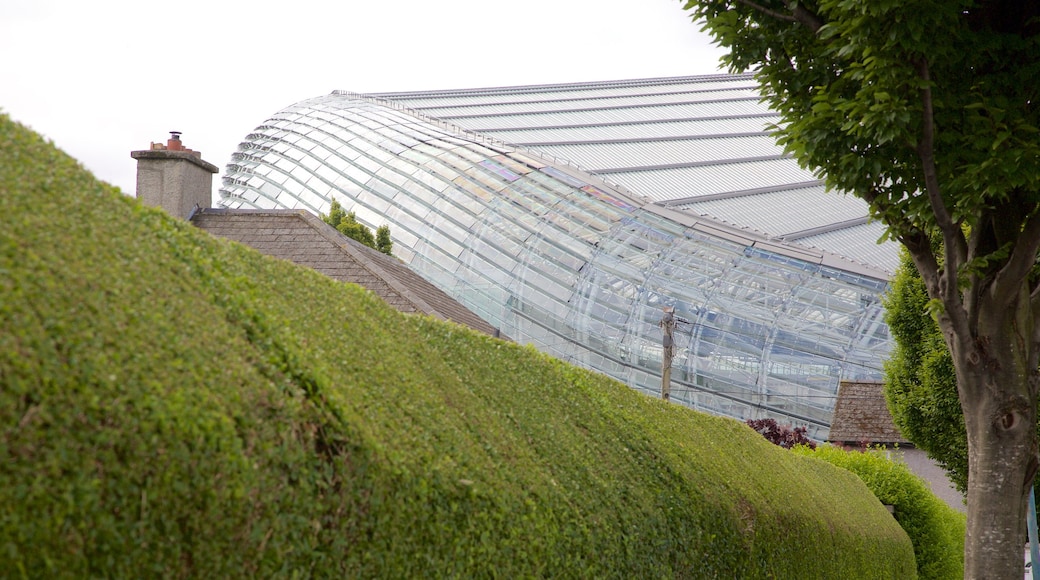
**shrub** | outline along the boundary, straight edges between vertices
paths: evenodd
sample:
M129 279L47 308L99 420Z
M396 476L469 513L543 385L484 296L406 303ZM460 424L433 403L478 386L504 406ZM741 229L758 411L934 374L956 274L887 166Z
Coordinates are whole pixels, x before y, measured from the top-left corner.
M793 428L780 425L772 418L767 418L755 420L751 419L745 421L747 425L760 434L772 443L786 449L789 449L797 445L803 445L815 450L816 443L806 436L807 430L805 426Z
M706 578L914 576L913 550L908 538L853 474L776 449L740 424L648 398L610 379L444 321L398 313L370 293L209 235L112 190L38 136L0 116L0 478L0 557L5 575L51 577L679 577Z
M904 463L890 459L887 451L878 448L862 452L845 450L828 444L813 451L806 448L796 448L797 453L818 458L851 471L860 477L881 503L893 506L895 518L913 542L919 579L946 579L963 577L963 563L966 520L964 515L953 509L932 493L926 482L911 472Z

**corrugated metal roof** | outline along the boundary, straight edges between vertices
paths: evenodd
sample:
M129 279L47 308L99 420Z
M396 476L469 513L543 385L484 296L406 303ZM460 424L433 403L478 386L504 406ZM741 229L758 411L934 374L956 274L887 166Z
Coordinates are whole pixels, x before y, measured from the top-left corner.
M823 249L851 258L861 263L872 265L888 272L894 272L899 264L898 245L894 242L888 242L879 246L877 242L884 233L886 226L880 222L871 222L858 226L839 230L799 240L800 244Z
M549 97L560 99L592 97L607 97L631 95L645 95L735 88L740 87L758 87L751 74L737 75L713 75L648 79L508 87L385 93L372 93L367 96L383 99L402 104L412 109L421 109L462 104L476 104L543 100Z
M726 192L782 185L813 180L814 176L809 171L801 169L792 159L775 159L766 161L737 162L715 165L646 171L635 171L611 174L610 179L636 193L644 195L656 201L661 201ZM756 215L752 213L744 217L749 226L755 227Z
M589 109L558 112L538 112L534 113L475 116L457 116L445 119L469 130L478 131L486 129L540 127L567 125L594 124L634 122L654 122L664 120L710 118L722 116L743 116L770 112L767 106L754 98L701 103L693 103L650 105L643 107Z
M855 197L827 191L823 185L813 187L696 202L681 206L684 211L720 218L731 223L746 221L748 215L756 215L756 227L770 236L782 237L786 234L848 221L864 217L867 209L864 201Z
M594 172L599 169L605 169L683 163L693 160L704 161L715 161L745 157L775 156L778 152L774 139L766 134L754 137L673 140L647 142L643 141L631 142L599 143L576 145L555 145L539 146L538 149L572 161Z
M739 99L761 99L757 87L739 87L725 90L619 96L604 98L594 97L567 99L559 99L549 94L550 100L544 100L478 104L459 104L448 106L425 108L427 114L441 118L450 118L460 116L544 112L566 110L616 108L638 106L712 102Z
M690 137L766 131L770 123L777 121L777 115L761 116L746 116L683 121L619 124L532 129L520 129L483 131L507 142L522 145L552 142L589 141L667 137Z
M813 174L784 156L782 149L763 133L779 118L758 97L758 85L751 75L721 75L422 92L365 94L364 96L568 162L629 189L634 194L700 217L711 217L756 232L776 236L782 242L814 247L892 272L898 262L898 246L891 242L879 247L880 224L863 224L868 208L859 198L824 192ZM778 237L800 231L797 241L783 241ZM716 195L710 200L684 199Z

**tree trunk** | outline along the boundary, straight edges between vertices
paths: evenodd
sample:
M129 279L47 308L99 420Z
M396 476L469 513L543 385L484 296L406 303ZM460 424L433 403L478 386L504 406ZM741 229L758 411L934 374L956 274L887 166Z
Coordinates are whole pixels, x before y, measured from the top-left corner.
M967 431L969 466L967 502L967 534L965 542L965 579L1010 579L1023 577L1028 493L1037 468L1036 409L1035 372L1025 371L1021 349L1014 353L1015 345L1005 342L1002 348L976 348L970 356L953 358L958 376L958 388Z

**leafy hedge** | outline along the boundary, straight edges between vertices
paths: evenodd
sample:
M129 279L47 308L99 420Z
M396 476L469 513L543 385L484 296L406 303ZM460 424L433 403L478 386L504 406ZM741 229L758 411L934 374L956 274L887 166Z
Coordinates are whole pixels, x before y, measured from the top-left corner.
M521 347L430 319L399 314L357 286L345 285L206 234L95 181L79 165L32 132L0 116L0 457L0 556L12 576L197 577L441 577L914 577L913 546L855 475L778 449L735 421L711 417L643 396L617 383Z
M935 495L924 481L917 476L903 463L889 458L885 450L849 451L828 445L813 450L803 447L794 448L797 453L814 457L849 470L858 475L881 502L894 507L894 516L909 536L914 546L919 578L944 580L963 577L964 546L966 527L965 515L950 507Z

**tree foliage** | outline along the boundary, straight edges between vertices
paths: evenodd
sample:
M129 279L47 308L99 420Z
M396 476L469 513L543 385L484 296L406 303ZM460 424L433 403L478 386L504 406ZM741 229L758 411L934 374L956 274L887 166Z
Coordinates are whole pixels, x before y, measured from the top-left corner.
M891 358L885 362L885 398L894 420L903 435L918 448L923 450L942 467L953 484L962 493L967 490L968 474L968 452L963 413L960 407L952 358L936 322L929 311L929 301L924 283L909 257L904 254L885 300L886 317L895 345ZM1034 479L1034 489L1040 483Z
M355 212L345 212L341 205L334 199L330 206L329 214L321 216L322 220L332 226L345 235L371 248L376 249L385 254L392 255L392 244L389 226L385 224L379 227L375 235L368 227L358 221Z
M954 368L969 448L967 576L1010 577L1020 574L1027 491L1038 468L1036 424L1040 371L1040 277L1036 267L1040 238L1040 87L1040 3L1017 0L972 1L968 0L689 0L685 6L730 53L724 58L733 70L754 70L764 89L764 99L781 117L775 128L779 143L803 165L820 175L829 186L867 200L871 215L887 224L887 235L903 243L919 272Z
M956 488L963 493L967 490L968 472L967 443L963 414L960 407L952 359L938 326L928 310L929 299L923 281L909 257L904 253L898 270L885 297L886 319L895 344L891 358L885 364L885 397L894 420L901 433L917 447L923 450L944 469Z
M392 256L392 251L393 243L391 239L389 226L385 224L378 227L376 231L375 242L375 248L381 252Z

